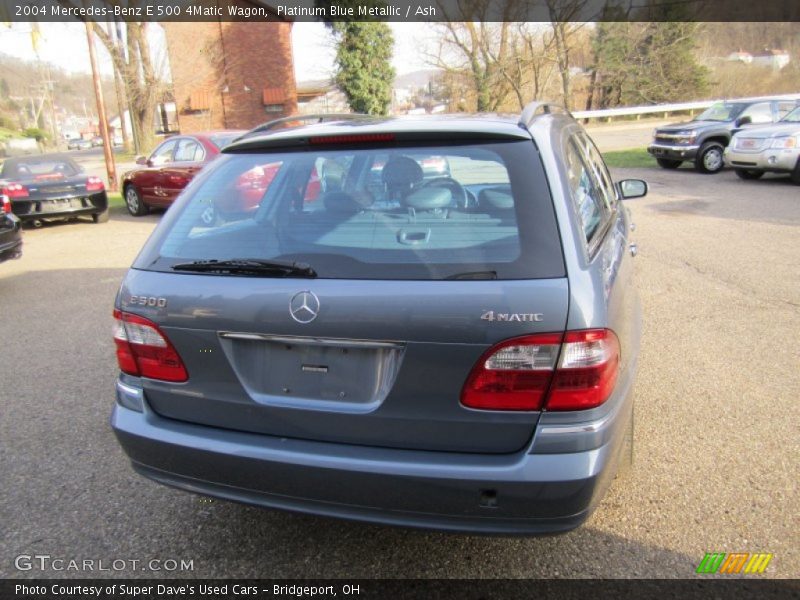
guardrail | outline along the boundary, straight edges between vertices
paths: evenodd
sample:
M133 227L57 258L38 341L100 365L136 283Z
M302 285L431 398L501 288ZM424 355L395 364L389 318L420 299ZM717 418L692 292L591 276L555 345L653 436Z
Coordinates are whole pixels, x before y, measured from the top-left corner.
M572 116L577 119L605 119L610 121L613 117L630 116L635 116L639 118L643 115L662 114L666 119L670 113L679 112L688 112L705 109L719 100L714 100L644 106L628 107L619 107L608 109L581 111L573 111ZM779 99L789 99L800 100L800 93L769 96L764 96L745 98L725 99L731 101L745 101Z

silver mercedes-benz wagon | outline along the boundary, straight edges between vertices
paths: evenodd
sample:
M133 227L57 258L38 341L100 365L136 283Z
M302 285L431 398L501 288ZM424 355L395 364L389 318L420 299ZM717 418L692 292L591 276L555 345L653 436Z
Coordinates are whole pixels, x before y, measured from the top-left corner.
M321 117L312 125L288 120L244 134L195 178L163 218L130 269L116 298L114 336L119 369L112 427L137 472L157 482L209 496L262 506L379 523L494 534L531 534L567 531L586 521L617 472L632 460L633 391L640 337L640 307L633 279L631 223L621 200L645 195L648 186L638 179L614 183L591 139L567 112L550 104L532 103L515 119L494 116L415 118Z

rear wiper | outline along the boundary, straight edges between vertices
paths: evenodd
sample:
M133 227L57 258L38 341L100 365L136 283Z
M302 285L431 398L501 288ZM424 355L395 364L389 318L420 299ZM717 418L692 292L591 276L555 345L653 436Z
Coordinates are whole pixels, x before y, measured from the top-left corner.
M179 263L172 266L172 270L183 271L202 272L263 277L300 277L315 278L318 274L308 263L275 260L253 259L231 259L229 260L201 260L188 263Z
M493 271L478 271L457 273L446 277L447 280L497 280L497 272L492 270Z

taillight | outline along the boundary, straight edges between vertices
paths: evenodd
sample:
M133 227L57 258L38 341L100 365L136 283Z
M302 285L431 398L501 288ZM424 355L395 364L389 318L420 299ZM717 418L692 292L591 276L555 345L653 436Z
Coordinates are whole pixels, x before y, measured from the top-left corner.
M462 389L461 402L467 407L488 410L509 410L530 411L543 409L554 411L583 410L598 406L608 399L616 383L619 361L619 345L616 335L608 329L593 329L556 334L533 335L510 339L496 345L483 355L473 368Z
M2 206L2 212L9 215L12 211L11 207L11 203L7 196L4 195L0 195L0 203Z
M539 410L542 406L558 356L562 334L546 334L521 337L504 341L493 347L481 357L471 372L462 390L461 399L462 404L471 408L491 410Z
M102 191L105 189L103 181L98 177L92 176L87 179L86 186L86 192L92 192Z
M612 331L605 329L566 332L558 367L556 371L546 405L546 409L555 411L582 410L596 407L607 400L614 388L618 373L620 349L618 339Z
M188 375L182 360L173 346L156 324L140 316L114 310L114 338L119 369L128 374L166 381L181 382L188 380Z
M29 196L29 192L27 188L23 185L18 183L11 183L0 189L0 193L10 198L24 198Z

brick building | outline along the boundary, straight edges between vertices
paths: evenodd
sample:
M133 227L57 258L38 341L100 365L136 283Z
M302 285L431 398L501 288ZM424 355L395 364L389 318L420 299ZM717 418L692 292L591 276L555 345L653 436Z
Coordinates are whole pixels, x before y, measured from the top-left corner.
M297 113L297 94L294 74L291 36L292 22L212 22L172 22L164 23L180 131L184 133L220 129L248 129L271 119Z

